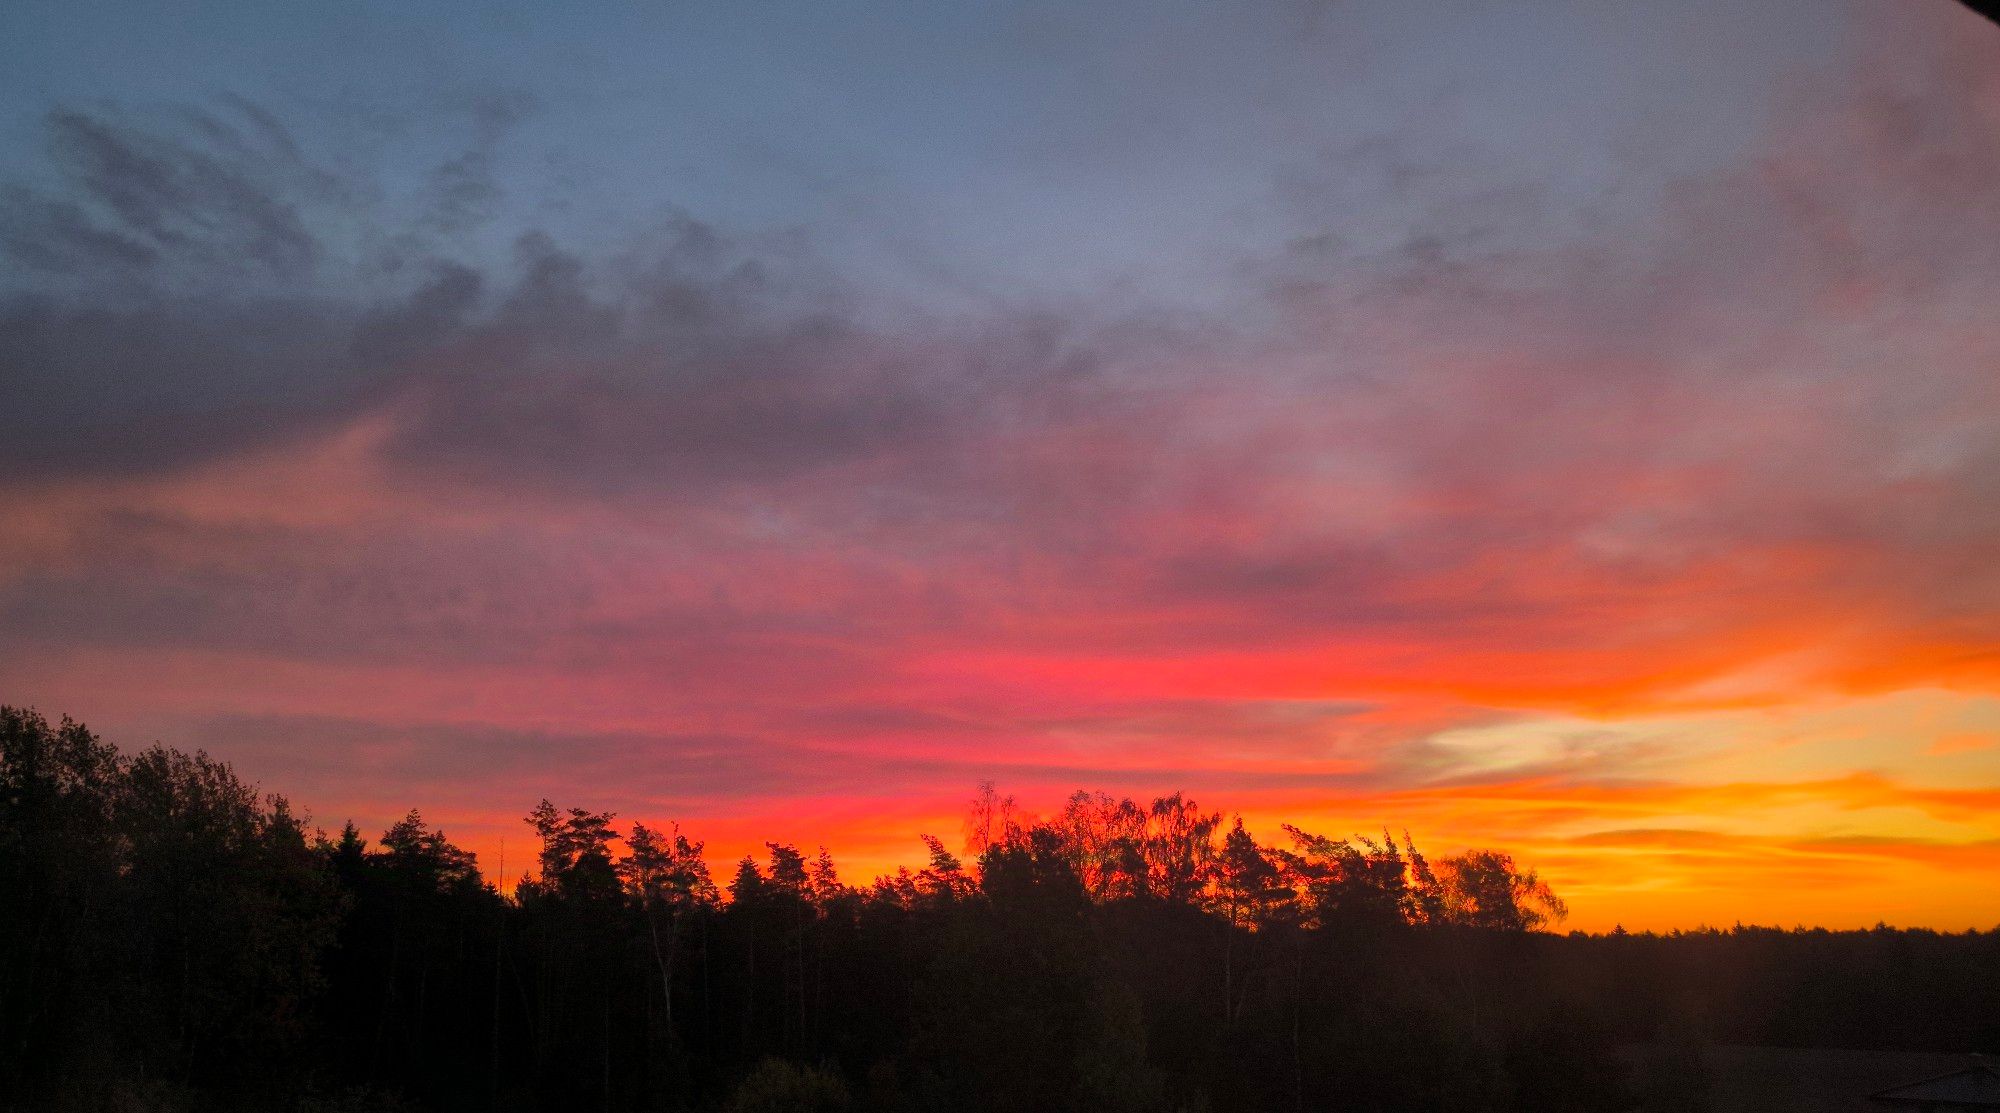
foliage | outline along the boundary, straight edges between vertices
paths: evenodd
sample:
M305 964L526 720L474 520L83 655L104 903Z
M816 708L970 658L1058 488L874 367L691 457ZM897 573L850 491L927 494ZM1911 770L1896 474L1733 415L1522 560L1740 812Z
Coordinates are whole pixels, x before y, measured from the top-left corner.
M835 1071L795 1064L782 1059L766 1058L746 1077L733 1094L728 1107L731 1113L842 1113L849 1108L850 1100L844 1080Z
M2000 933L1707 931L1667 935L1548 935L1566 910L1547 883L1500 852L1475 850L1430 861L1406 834L1326 836L1287 826L1282 845L1261 844L1244 824L1177 794L1146 803L1080 791L1045 821L983 785L965 825L964 855L925 835L926 863L856 887L843 882L831 854L772 841L718 886L698 842L679 830L543 801L529 815L538 868L504 897L473 857L413 809L371 843L351 823L329 838L207 756L156 748L124 757L79 725L0 709L0 1110L997 1110L1245 1111L1316 1108L1581 1112L1706 1107L1703 1041L1989 1051L2000 1041Z

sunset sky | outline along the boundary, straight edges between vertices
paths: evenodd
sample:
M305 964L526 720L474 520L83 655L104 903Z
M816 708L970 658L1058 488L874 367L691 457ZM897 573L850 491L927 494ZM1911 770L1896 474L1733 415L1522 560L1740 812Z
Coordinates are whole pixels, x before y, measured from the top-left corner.
M0 25L0 701L78 717L118 744L202 747L335 829L350 816L372 835L412 806L513 877L532 857L523 814L541 798L685 827L721 866L767 839L830 846L851 881L921 858L920 832L958 837L961 806L983 779L1046 812L1073 789L1190 794L1276 841L1280 819L1331 834L1395 826L1435 853L1491 845L1543 871L1586 930L1737 923L1994 927L2000 903L2000 30L1944 0L1633 3L1087 3L158 4L15 0Z

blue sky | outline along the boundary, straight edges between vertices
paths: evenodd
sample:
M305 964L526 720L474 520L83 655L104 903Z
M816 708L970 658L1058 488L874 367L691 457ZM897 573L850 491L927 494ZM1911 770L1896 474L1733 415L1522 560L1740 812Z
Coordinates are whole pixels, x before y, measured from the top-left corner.
M498 257L524 228L542 229L573 250L610 251L676 212L742 235L802 235L863 286L952 307L1083 296L1208 303L1227 287L1234 268L1276 252L1292 237L1333 233L1365 255L1426 236L1441 242L1577 234L1580 222L1626 218L1663 184L1727 161L1755 132L1787 80L1852 48L1840 4L972 4L30 4L9 5L0 90L5 161L28 172L45 158L44 115L56 105L156 116L245 98L280 121L310 154L356 181L380 221L395 222L428 202L447 166L476 153L477 222L455 232L451 251Z

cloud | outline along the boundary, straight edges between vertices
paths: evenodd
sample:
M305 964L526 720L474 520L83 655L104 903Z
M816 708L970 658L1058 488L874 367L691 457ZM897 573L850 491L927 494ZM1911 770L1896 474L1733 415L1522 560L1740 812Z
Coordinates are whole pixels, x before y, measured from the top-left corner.
M964 305L915 299L848 258L819 228L743 232L672 209L605 247L567 241L509 208L508 145L539 106L505 95L438 110L458 134L395 188L298 139L272 110L241 100L160 120L72 107L49 115L47 180L15 183L0 202L3 247L32 277L0 297L0 408L19 416L0 446L0 505L14 540L0 556L0 661L34 701L104 701L141 731L149 708L266 771L372 795L604 784L721 813L751 795L901 796L896 823L988 774L1051 792L1078 784L1191 788L1417 817L1462 834L1471 818L1556 853L1712 849L1701 838L1902 838L1911 824L1958 825L1940 844L1967 845L1990 788L1935 788L1903 766L1703 780L1694 765L1767 743L1779 728L1753 714L1922 686L1973 696L2000 685L2000 452L1994 252L2000 249L1992 47L1915 16L1911 28L1863 25L1876 49L1856 64L1802 77L1744 149L1636 199L1529 188L1424 129L1344 148L1269 185L1282 234L1222 261L1203 308L1148 303L1121 289ZM1689 820L1768 810L1804 816L1792 832L1722 832ZM1667 716L1742 711L1712 746ZM1364 228L1325 201L1374 198L1390 216ZM1052 138L1059 148L1092 140L1096 116ZM456 780L454 754L485 763Z
M297 176L296 147L273 117L233 102L244 121L204 112L189 113L188 136L170 136L132 126L108 116L70 109L52 110L45 124L51 160L67 186L64 195L50 199L17 187L0 214L6 244L18 260L67 276L142 271L170 264L206 272L291 282L306 275L318 261L319 248L296 207L280 192L287 183L271 179Z

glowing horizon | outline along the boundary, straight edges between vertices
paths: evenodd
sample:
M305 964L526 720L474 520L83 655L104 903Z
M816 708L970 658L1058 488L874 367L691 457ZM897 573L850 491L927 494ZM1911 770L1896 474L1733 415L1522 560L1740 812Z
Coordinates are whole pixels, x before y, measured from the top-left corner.
M1594 18L1590 4L1431 29L1392 4L1159 19L1028 6L984 13L784 10L764 27L700 5L653 23L504 21L447 41L387 11L325 63L279 19L224 42L225 92L182 56L198 25L132 37L113 66L82 16L39 13L41 48L11 69L0 227L0 408L14 420L0 456L0 701L81 719L117 745L202 747L335 830L351 817L371 840L412 806L511 881L533 857L523 816L539 798L683 829L725 866L769 840L831 849L850 883L921 859L920 833L956 841L961 805L982 780L1045 814L1076 788L1144 798L1180 790L1276 842L1281 819L1328 835L1406 828L1428 854L1490 846L1542 871L1585 931L1737 924L1995 928L2000 911L2000 314L2000 33L1951 4L1773 3Z

